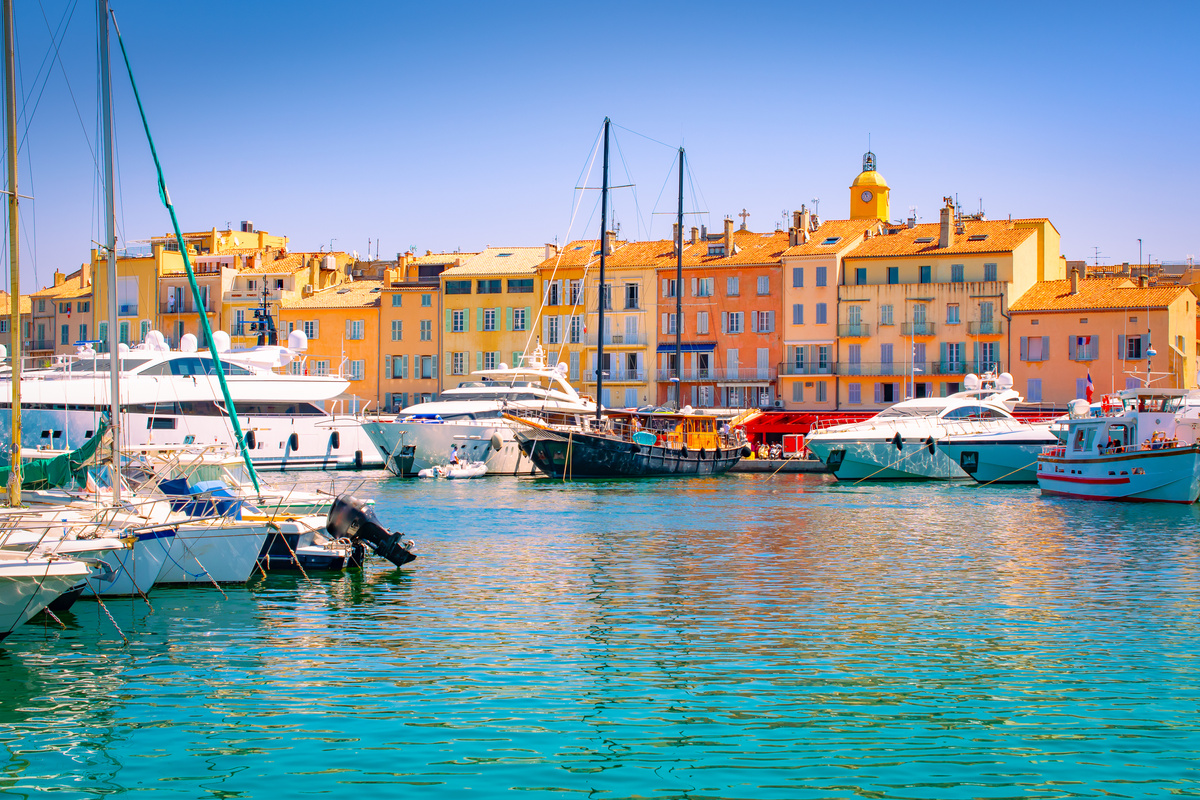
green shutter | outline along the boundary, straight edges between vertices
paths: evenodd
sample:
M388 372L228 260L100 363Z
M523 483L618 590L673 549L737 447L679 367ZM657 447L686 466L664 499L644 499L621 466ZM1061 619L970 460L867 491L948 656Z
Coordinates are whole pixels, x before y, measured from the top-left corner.
M449 334L452 330L452 317L453 309L446 309L445 314L445 332Z
M445 354L444 362L445 366L445 374L450 376L452 367L452 359L451 354L448 350Z
M483 369L483 351L476 351L476 371Z
M513 311L512 307L505 307L505 330L511 332L513 329Z
M532 307L525 307L524 312L524 326L523 330L530 330L531 323L532 317Z
M519 366L521 359L521 353L513 350L512 356L513 356L511 364L512 367L516 367Z

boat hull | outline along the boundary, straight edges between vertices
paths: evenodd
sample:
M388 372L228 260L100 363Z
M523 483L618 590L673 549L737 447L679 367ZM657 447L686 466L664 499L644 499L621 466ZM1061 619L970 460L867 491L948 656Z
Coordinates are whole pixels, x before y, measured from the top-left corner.
M158 584L181 584L244 583L251 577L256 565L257 558L267 537L268 525L262 522L231 522L224 525L212 525L205 523L181 524L173 539L164 565L158 579Z
M84 593L85 597L146 595L155 584L166 562L175 533L175 528L162 528L139 532L132 548L106 551L97 556L106 564L107 569L88 579Z
M39 559L36 563L27 562L22 558L0 562L0 640L77 585L90 571L87 565L68 559L48 561Z
M938 449L942 451L970 477L980 483L1031 484L1037 482L1037 462L1043 448L1052 442L1040 441L993 441L945 440L937 443Z
M1093 458L1068 458L1045 454L1039 459L1037 481L1043 494L1089 499L1155 502L1194 503L1200 496L1200 444L1166 449L1137 451Z
M932 450L925 440L903 439L898 449L892 438L882 440L815 438L806 441L806 445L829 469L839 480L966 480L969 476L952 459L935 444Z
M516 437L522 451L541 473L553 478L592 478L718 475L726 472L741 459L741 449L726 449L717 451L691 450L639 445L621 440L581 433L563 435L553 432L534 429L529 431L517 431Z
M400 476L416 476L420 471L447 464L451 446L457 446L461 460L486 462L488 475L533 475L538 469L521 450L512 426L501 420L490 420L489 424L448 422L390 421L371 421L363 424L363 429L383 459L388 470ZM410 460L404 457L388 458L393 454L402 455L405 447L413 447ZM494 449L493 436L501 443L499 450Z

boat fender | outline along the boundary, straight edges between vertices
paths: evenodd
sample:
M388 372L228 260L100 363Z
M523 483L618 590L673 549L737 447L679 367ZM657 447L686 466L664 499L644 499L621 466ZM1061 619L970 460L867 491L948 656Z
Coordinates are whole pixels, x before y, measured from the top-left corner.
M334 431L331 435L330 439L332 448L336 450L340 448L340 432Z
M256 446L256 436L255 431L251 430L246 433L245 440L246 449L254 450Z
M898 431L891 441L898 451L902 451L902 438Z
M299 446L299 440L298 433L293 432L290 436L288 442L289 450L294 451L298 450Z
M750 457L753 451L750 445L747 443L742 445L740 452L742 457L746 458Z
M363 452L360 450L356 450L354 459L355 469L361 470L363 467Z
M682 458L688 458L688 450L685 444L680 450L680 454Z
M493 433L493 434L490 440L491 449L495 451L500 451L502 447L502 441L500 437L497 433Z
M702 446L700 449L700 460L703 461L704 459L704 449Z
M631 446L630 452L635 455L641 453L641 446L634 442Z
M936 455L936 444L931 435L925 441L926 448L931 455Z

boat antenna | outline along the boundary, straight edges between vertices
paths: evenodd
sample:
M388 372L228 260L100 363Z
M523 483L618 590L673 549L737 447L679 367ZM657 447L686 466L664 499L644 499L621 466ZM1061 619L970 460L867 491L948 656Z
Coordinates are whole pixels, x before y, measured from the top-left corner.
M609 179L609 155L610 119L606 117L603 124L603 161L602 178L599 273L598 310L596 379L597 385L595 412L595 418L598 423L601 419L601 402L603 394L604 323L606 299L605 271L606 267L606 253L608 241L607 230Z
M5 76L9 255L10 279L10 354L12 395L11 418L10 468L8 488L8 502L11 507L21 506L21 424L20 401L21 369L20 302L18 230L18 207L17 180L18 176L15 83L14 17L12 0L3 0L3 33L5 52Z
M128 55L113 12L108 10L130 80L132 89L156 169L160 197L170 216L175 236L182 258L188 280L197 308L205 308L186 245L183 239L177 216L169 195L162 168L149 128L148 122L132 70ZM214 368L225 402L225 407L238 447L241 452L256 493L261 493L261 488L241 428L234 403L229 391L221 361L214 340L206 312L198 314L201 330L208 345ZM100 0L102 10L107 8L106 0Z
M675 388L675 400L676 412L682 408L681 393L681 368L682 364L681 345L681 335L683 323L682 310L683 218L685 149L681 146L679 150L679 175L676 238L676 252L677 260L675 296L676 303L675 326L675 363L673 373Z
M113 473L112 488L114 505L120 502L120 405L119 384L120 362L118 324L118 308L115 241L115 217L113 145L113 129L108 21L109 17L108 0L98 0L100 16L100 67L103 140L106 235L104 248L107 262L106 278L109 322L107 339L110 356L110 421L112 432L112 465Z

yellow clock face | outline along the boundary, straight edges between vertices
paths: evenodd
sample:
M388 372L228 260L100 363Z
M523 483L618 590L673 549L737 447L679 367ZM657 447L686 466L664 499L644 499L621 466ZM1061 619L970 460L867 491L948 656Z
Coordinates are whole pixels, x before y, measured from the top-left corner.
M861 197L862 202L866 203L872 201L873 195L871 191L867 190L862 192Z

